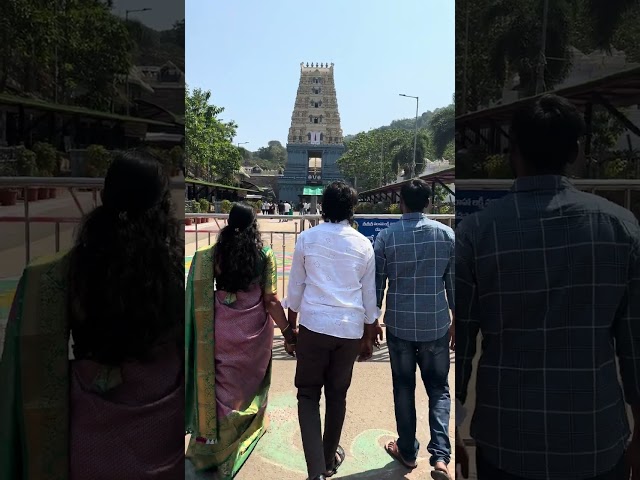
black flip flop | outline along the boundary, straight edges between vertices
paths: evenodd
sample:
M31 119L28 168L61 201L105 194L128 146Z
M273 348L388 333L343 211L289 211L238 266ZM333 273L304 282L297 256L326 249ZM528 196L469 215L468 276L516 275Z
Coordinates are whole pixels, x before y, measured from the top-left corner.
M337 457L336 462L333 468L325 473L325 477L329 478L335 475L340 467L344 461L346 457L346 454L344 450L341 446L338 446L336 452Z
M442 470L432 470L431 475L432 479L437 480L452 480L452 478L449 473Z

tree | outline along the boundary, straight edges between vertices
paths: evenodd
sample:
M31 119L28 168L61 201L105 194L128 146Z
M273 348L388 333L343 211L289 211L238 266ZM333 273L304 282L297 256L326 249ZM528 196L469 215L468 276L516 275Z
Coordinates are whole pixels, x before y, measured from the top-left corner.
M499 85L504 86L516 73L519 77L519 84L517 88L522 91L522 96L530 96L536 93L536 84L541 48L544 0L494 0L484 13L484 26L490 37L489 66L490 72L498 81ZM546 47L547 64L545 69L544 79L546 90L551 89L564 79L569 70L571 54L570 50L571 16L575 6L575 0L555 0L549 2Z
M346 143L347 150L338 162L341 171L345 178L352 179L360 191L378 187L396 179L399 172L404 170L404 176L408 179L414 154L414 132L410 130L391 130L382 128L366 132L362 132L356 135ZM423 129L418 131L416 171L417 174L424 169L426 156L432 156L431 144L428 131Z
M243 165L247 166L251 166L251 165L253 158L253 152L250 151L240 146L238 150L242 158L243 164Z
M455 109L453 104L440 109L436 109L432 116L428 126L431 136L434 156L439 159L445 157L445 153L451 154L455 137Z
M108 109L115 94L118 76L128 72L131 64L130 52L131 46L123 20L111 13L109 4L95 0L71 0L51 2L42 0L7 0L2 2L2 13L0 17L0 90L5 91L10 83L17 83L23 92L48 100L56 100L61 103L70 103L96 109Z
M456 2L456 31L462 33L456 36L456 115L477 109L499 98L503 89L518 75L521 97L534 94L541 50L543 10L544 0L465 0ZM622 25L627 24L629 31L638 28L638 18L632 20L633 13L640 8L635 0L549 0L546 51L547 62L544 75L545 89L549 90L563 81L571 67L570 47L574 46L585 53L600 49L620 48L623 43L628 47L637 48L637 35L628 35L625 42L620 31Z
M433 151L431 145L430 138L427 130L423 129L418 131L417 138L413 135L408 135L408 132L403 135L391 143L390 146L395 152L392 158L392 168L396 171L404 171L403 178L408 179L411 175L412 166L414 159L414 142L415 144L415 169L414 174L416 175L423 171L426 157L432 155Z
M241 155L239 149L233 145L232 141L236 134L237 125L233 122L224 122L218 116L225 110L210 103L211 92L198 89L191 90L187 87L185 91L185 128L186 146L185 153L187 169L197 175L206 176L210 179L216 179L226 184L232 185L236 183L235 174L241 169Z
M287 154L286 149L278 140L273 140L268 142L268 147L261 147L256 153L257 157L263 161L258 163L261 168L276 169L284 166L286 163Z
M86 0L77 2L78 8L71 8L65 13L66 17L61 21L67 26L65 44L60 46L64 72L64 85L63 98L68 99L73 98L75 102L92 109L108 110L117 90L117 78L127 74L132 66L131 48L132 44L123 21L111 13L108 7L98 2Z
M485 13L493 0L457 0L455 4L455 51L456 58L455 81L455 106L457 115L475 110L498 96L502 87L500 80L491 74L489 67L489 53L492 48L490 37L484 26Z
M359 189L365 189L375 188L396 179L397 171L393 166L393 161L397 148L392 146L396 139L406 135L407 131L399 130L388 130L379 129L366 132L362 132L356 135L350 140L345 142L346 151L338 161L339 168L344 177L353 180Z

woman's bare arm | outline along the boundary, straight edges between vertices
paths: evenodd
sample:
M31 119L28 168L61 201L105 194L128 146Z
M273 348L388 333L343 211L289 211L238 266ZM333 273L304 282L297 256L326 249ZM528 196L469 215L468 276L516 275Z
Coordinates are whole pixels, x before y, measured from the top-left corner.
M287 342L291 344L295 344L296 340L295 330L291 328L290 324L285 315L285 313L277 294L264 294L264 300L265 308L276 324L280 329Z

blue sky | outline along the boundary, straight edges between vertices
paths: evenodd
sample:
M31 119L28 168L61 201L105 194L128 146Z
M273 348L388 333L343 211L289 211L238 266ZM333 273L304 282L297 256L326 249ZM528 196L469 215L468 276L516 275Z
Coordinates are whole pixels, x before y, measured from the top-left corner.
M454 0L326 0L313 2L286 0L186 0L186 78L190 87L211 90L213 104L226 108L221 118L238 123L236 142L250 142L244 146L253 152L273 139L286 144L300 73L300 62L333 62L339 109L344 135L351 134L388 124L394 119L415 117L415 100L397 96L401 93L420 97L420 113L450 104L454 90Z

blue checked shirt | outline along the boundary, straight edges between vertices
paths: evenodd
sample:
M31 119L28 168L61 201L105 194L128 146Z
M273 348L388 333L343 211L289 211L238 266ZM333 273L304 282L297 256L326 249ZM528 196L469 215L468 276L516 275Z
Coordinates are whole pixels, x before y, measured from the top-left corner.
M640 227L631 212L594 195L578 191L564 176L525 177L515 181L511 193L461 222L457 230L456 394L464 404L479 330L482 335L482 349L477 371L475 408L470 432L487 461L503 471L529 479L585 479L611 471L622 457L630 432L616 365L616 348L625 398L630 403L640 403Z
M391 334L400 339L409 341L426 342L438 340L447 333L451 323L450 309L454 311L454 255L455 243L453 229L439 222L431 220L422 213L404 214L400 220L378 234L375 243L377 303L381 307L388 278L389 281L384 322Z

